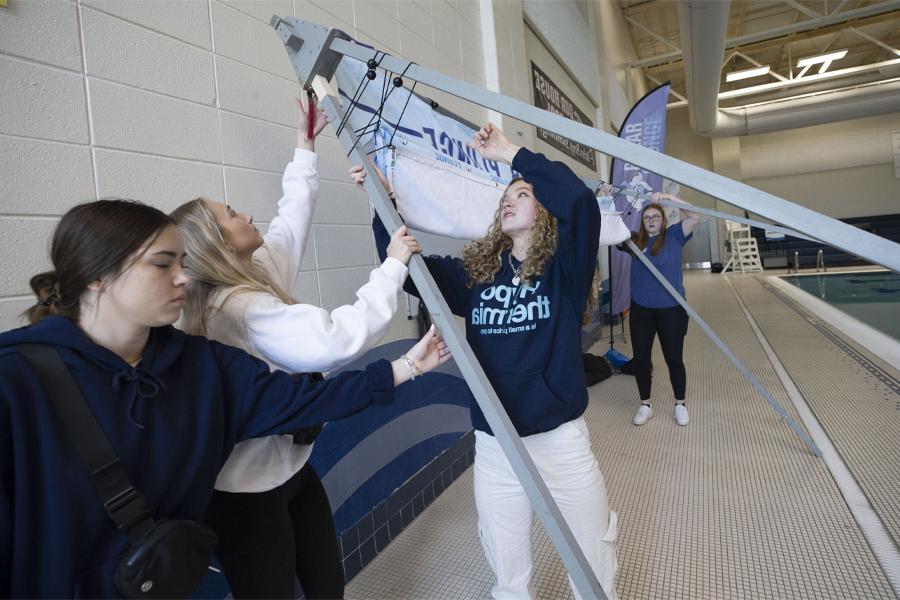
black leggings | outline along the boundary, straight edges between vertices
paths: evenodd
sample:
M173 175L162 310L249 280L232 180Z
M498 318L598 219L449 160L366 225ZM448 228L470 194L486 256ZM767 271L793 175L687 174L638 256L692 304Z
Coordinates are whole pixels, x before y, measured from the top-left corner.
M344 576L330 506L323 487L315 471L307 464L290 480L273 490L257 493L232 493L215 491L206 515L206 521L220 537L216 553L220 562L234 598L295 598L295 572L300 581L306 598L343 598Z
M658 334L674 394L676 400L685 400L686 380L686 373L683 361L683 341L687 331L688 315L680 305L668 308L647 308L632 302L629 316L631 340L634 353L634 370L641 401L649 400L651 393L651 354L654 337Z

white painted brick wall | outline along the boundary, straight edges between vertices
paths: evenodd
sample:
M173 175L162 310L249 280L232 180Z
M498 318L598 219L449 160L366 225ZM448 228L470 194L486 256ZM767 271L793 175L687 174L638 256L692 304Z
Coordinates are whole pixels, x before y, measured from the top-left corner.
M4 289L4 295L13 296L22 296L31 292L28 282L31 276L50 268L49 251L49 241L58 220L47 217L41 218L27 217L2 217L0 221L0 241L5 251L0 254L0 289Z
M355 7L356 29L363 34L373 43L389 52L397 52L400 48L399 25L396 14L396 3L383 3L376 0L370 0L357 3Z
M366 194L356 188L354 184L332 181L321 181L319 199L314 216L314 223L325 224L348 224L371 225L370 208Z
M16 2L10 3L4 14L0 16L0 53L25 58L79 72L81 67L77 22L75 17L76 5L70 2L58 0L54 2ZM36 40L52 40L52 43L35 43Z
M94 154L97 174L98 194L100 198L130 198L151 204L168 213L184 202L200 195L220 200L224 195L221 165L129 152L96 148Z
M300 88L282 44L267 25L272 14L292 15L334 27L408 59L457 77L482 78L478 1L412 0L11 0L0 11L0 161L5 168L0 193L0 329L21 325L18 315L32 302L27 282L32 275L49 267L49 240L59 216L76 203L103 197L125 197L145 201L168 211L198 195L228 201L253 215L264 231L281 195L281 172L292 156L296 123L293 99ZM310 240L293 293L298 300L332 308L353 300L376 262L367 197L347 181L348 159L329 129L319 140L321 190ZM477 122L487 116L485 110L446 96L441 103ZM404 300L387 339L413 336L415 322L406 320ZM461 30L468 47L462 51Z
M268 24L273 15L289 15L293 14L293 7L292 0L219 0L224 3L266 24Z
M288 80L296 80L296 75L281 41L268 24L251 17L231 7L214 0L210 0L212 9L213 36L216 53L282 77Z
M216 109L123 85L88 77L88 87L91 97L91 108L93 131L93 141L96 146L134 151L157 155L219 163L221 159L221 147L217 114Z
M424 39L429 45L433 45L433 18L429 13L416 2L410 1L399 2L397 7L399 20L400 24Z
M82 21L87 75L110 80L131 86L209 105L215 103L215 86L212 58L208 51L99 12L85 6L82 10Z
M239 211L253 215L254 219L261 222L270 222L277 210L277 202L282 194L282 174L266 172L236 167L225 167L225 180L226 192L225 196L209 196L213 200L226 201ZM286 166L290 157L283 161Z
M78 143L88 143L88 134L83 79L77 74L25 60L0 56L0 107L0 132L29 137Z
M324 0L319 0L315 2L310 0L294 0L294 13L297 17L326 26L339 29L351 35L354 30L354 10L352 1Z
M212 50L208 0L81 0L81 4L95 8L119 17L127 21L138 24L164 35L171 36L208 50Z
M294 128L297 124L297 114L294 99L300 91L300 85L296 79L290 81L224 57L217 56L215 61L219 106L227 111L249 116Z
M6 214L35 215L58 215L64 203L73 204L78 202L91 200L95 195L90 148L84 146L0 135L0 163L3 167L2 185L3 205L2 212ZM10 251L4 245L4 253Z
M371 226L341 225L327 225L323 224L315 227L314 237L316 249L317 267L321 269L333 269L348 266L360 266L373 264L374 241L371 232Z

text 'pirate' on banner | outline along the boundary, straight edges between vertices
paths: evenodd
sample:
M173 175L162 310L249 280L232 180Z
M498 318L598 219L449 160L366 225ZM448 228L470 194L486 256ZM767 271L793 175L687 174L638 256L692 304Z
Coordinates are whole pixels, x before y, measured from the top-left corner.
M572 100L561 91L557 85L553 83L545 73L532 62L531 66L534 94L534 103L536 107L562 116L593 128L593 122L576 106ZM590 147L580 144L551 131L537 127L537 134L539 138L591 169L596 171L596 158L595 151Z

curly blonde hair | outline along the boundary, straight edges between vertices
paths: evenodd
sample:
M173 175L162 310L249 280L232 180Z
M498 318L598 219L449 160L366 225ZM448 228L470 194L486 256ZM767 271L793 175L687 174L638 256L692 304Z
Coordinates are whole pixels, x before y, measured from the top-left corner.
M490 283L501 269L501 253L512 249L512 239L501 231L502 200L513 184L524 179L519 177L513 179L504 191L492 224L486 236L480 239L472 241L463 248L463 264L467 273L467 288L477 284ZM541 203L536 202L535 223L530 232L531 237L528 252L525 260L522 264L522 274L526 281L541 274L556 252L558 241L557 219L551 215ZM600 283L600 268L595 268L582 322L583 326L591 322L591 313L597 302Z
M463 249L462 259L467 275L467 288L477 284L490 283L501 269L501 252L512 249L513 240L501 230L502 201L513 184L525 180L520 177L513 179L504 191L492 224L486 236L468 243ZM558 242L557 220L537 201L535 213L535 222L530 232L530 242L526 258L522 265L522 275L526 281L541 275L556 251Z

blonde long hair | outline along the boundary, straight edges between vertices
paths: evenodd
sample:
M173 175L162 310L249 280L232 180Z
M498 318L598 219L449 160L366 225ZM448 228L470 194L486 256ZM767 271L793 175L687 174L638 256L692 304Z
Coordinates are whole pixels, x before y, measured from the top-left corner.
M183 235L186 249L185 270L193 280L188 287L183 313L184 330L191 334L206 335L208 320L212 311L209 300L211 295L221 289L231 287L235 288L223 302L232 294L253 291L274 295L286 304L296 304L295 300L255 261L248 264L240 260L228 246L213 214L208 207L204 198L198 197L182 205L170 214Z

